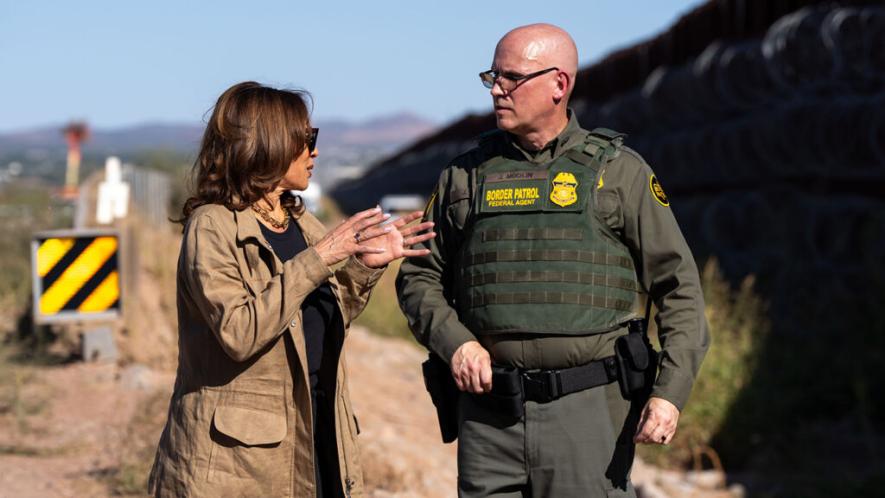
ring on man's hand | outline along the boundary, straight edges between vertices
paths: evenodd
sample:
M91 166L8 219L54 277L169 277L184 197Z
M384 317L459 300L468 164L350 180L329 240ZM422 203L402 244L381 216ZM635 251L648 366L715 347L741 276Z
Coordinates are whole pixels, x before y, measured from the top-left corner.
M357 244L360 242L360 238L361 236L359 232L356 232L354 235L354 239Z

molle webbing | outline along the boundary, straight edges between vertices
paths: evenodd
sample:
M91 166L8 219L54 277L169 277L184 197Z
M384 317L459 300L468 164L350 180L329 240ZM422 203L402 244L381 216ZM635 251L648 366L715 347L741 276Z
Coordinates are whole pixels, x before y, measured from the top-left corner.
M635 280L598 273L563 271L499 271L501 272L472 274L465 277L465 283L469 286L478 286L488 284L530 282L534 283L541 282L575 283L618 288L637 292L639 288Z
M611 330L630 317L639 287L630 250L595 212L595 199L600 171L618 153L619 137L589 135L583 143L542 166L500 155L489 159L477 168L471 214L464 230L464 242L457 254L457 295L455 299L460 321L475 334L522 333L544 335L587 335Z
M484 294L475 294L467 297L465 304L470 307L476 307L490 305L550 304L563 304L587 306L612 309L622 311L628 311L632 309L632 303L625 300L584 293L571 293L555 291L542 291L540 292L488 293Z
M481 232L483 242L505 240L583 240L583 231L580 229L556 228L527 228L523 229L511 228L509 229L490 229Z
M489 263L504 262L532 262L536 261L553 262L576 262L603 265L617 266L629 270L633 270L632 260L628 257L607 253L593 251L556 249L545 249L543 250L503 250L470 254L466 257L465 266L469 266Z

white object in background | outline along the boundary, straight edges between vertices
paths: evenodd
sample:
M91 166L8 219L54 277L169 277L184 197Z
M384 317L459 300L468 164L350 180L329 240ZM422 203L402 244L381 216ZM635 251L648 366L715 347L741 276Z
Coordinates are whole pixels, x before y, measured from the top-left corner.
M419 210L424 210L426 201L424 197L419 195L386 195L378 202L384 212L397 212L404 213Z
M304 203L307 210L312 213L316 214L320 208L320 202L322 195L322 188L318 182L310 182L307 189L303 191L293 191L295 194L300 196Z
M130 187L128 183L122 182L121 177L121 163L119 158L111 156L107 158L105 166L105 180L99 184L98 191L98 196L96 217L96 221L101 224L108 224L112 223L114 219L123 218L127 215L128 210Z

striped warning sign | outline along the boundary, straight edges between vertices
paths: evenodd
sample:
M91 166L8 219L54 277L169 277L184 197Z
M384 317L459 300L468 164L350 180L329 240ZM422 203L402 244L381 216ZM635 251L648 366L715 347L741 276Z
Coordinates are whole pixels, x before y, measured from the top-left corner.
M86 318L88 314L120 313L119 247L117 234L92 234L88 235L68 234L64 236L49 236L43 235L34 240L34 274L35 318L50 317Z

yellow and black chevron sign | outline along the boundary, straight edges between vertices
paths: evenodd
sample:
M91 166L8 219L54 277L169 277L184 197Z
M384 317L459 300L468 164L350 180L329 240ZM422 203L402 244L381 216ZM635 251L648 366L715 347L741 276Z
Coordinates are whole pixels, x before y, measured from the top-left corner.
M99 313L120 313L120 291L118 237L113 234L75 235L70 236L46 237L38 236L34 242L34 266L35 312L38 317L66 316L80 316Z

